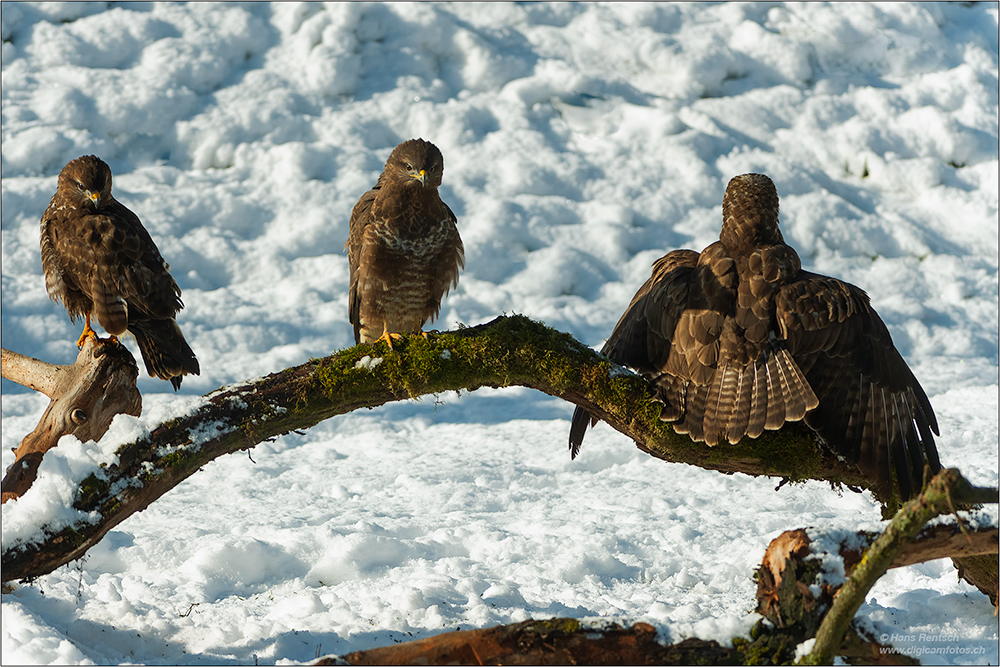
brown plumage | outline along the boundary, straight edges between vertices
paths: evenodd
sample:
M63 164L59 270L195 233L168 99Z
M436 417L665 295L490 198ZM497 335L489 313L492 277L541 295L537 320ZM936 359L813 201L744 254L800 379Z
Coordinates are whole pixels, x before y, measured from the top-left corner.
M112 174L107 164L95 156L83 156L68 163L60 173L56 192L41 219L41 257L47 292L53 300L62 302L74 323L81 315L86 321L79 343L87 336L96 335L91 327L91 315L111 336L121 336L127 331L135 336L149 375L170 381L176 391L184 374L200 374L199 364L176 323L175 315L183 307L180 290L156 246L136 215L112 197Z
M443 296L457 284L460 270L464 267L464 250L456 224L456 217L439 196L444 160L436 146L421 139L413 139L400 144L392 151L375 186L361 197L352 211L347 245L350 271L349 318L353 326L356 343L372 343L384 338L391 347L393 338L422 331L423 325L438 314Z
M672 251L654 263L651 276L636 294L601 351L616 362L635 369L654 384L662 404L661 418L674 423L675 430L708 445L758 436L792 421L804 420L833 451L858 466L884 496L890 491L894 470L902 498L909 498L920 485L925 461L934 473L941 467L932 433L940 433L928 398L891 341L890 334L863 290L839 280L802 271L798 255L783 240L778 227L778 196L770 178L757 174L745 174L731 179L723 201L723 224L720 239L699 253L689 250ZM570 448L575 458L592 417L583 408L576 408L570 432Z

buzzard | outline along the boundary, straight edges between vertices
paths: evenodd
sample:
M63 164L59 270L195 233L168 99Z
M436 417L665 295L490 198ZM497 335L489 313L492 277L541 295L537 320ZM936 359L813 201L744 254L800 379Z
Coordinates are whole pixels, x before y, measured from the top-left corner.
M934 473L941 468L933 435L940 432L927 396L895 347L888 331L863 290L840 280L803 271L795 250L785 244L778 227L778 196L772 180L761 174L744 174L730 180L723 201L723 223L720 239L700 252L675 250L654 262L652 275L637 292L601 351L616 362L635 369L655 385L663 420L673 422L675 431L710 445L757 437L788 422L802 420L838 455L857 465L883 495L890 492L894 471L902 498L909 498L922 479L925 461ZM588 425L596 421L581 407L574 412L569 440L573 458L577 455Z
M112 174L108 165L96 156L88 155L72 160L60 172L56 192L41 219L41 256L47 291L51 299L62 302L74 323L79 315L85 319L84 330L77 344L82 345L87 336L97 336L91 326L92 314L106 332L113 336L121 336L127 331L135 337L149 375L170 381L176 391L184 374L200 374L199 365L175 320L176 313L183 307L180 289L169 273L169 268L137 216L112 196Z
M464 249L456 224L456 217L439 195L444 159L436 146L420 138L400 143L391 153L375 186L358 200L351 213L349 238L345 247L348 251L350 272L349 319L353 326L356 343L373 343L383 339L392 347L392 339L422 331L423 324L438 314L443 296L457 284L460 270L464 267Z

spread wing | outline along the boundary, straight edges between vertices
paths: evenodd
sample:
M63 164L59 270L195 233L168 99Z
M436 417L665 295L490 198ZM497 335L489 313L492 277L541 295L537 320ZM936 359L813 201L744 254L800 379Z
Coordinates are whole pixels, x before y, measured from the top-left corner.
M819 403L792 356L777 335L773 315L774 294L784 277L797 274L801 265L793 250L786 246L768 246L752 253L741 271L722 243L713 243L702 252L690 283L687 305L677 323L669 356L660 376L654 378L665 407L661 415L664 420L674 422L674 430L712 446L724 441L735 443L745 436L758 438L765 429L776 430L788 421L800 420Z
M675 250L654 262L651 277L639 288L600 352L617 363L635 369L646 376L659 374L669 356L671 343L677 323L686 304L691 275L698 261L698 253L690 250ZM587 427L597 421L584 409L577 406L572 419L569 441L572 457L577 456Z
M819 406L805 416L805 423L820 435L834 451L859 467L864 474L872 476L886 491L891 490L892 476L895 471L902 498L911 497L914 485L920 486L925 462L934 474L941 467L933 436L940 433L929 400L894 345L884 323L870 306L868 297L863 290L838 280L802 271L797 280L783 287L777 297L776 314L787 346L819 399Z

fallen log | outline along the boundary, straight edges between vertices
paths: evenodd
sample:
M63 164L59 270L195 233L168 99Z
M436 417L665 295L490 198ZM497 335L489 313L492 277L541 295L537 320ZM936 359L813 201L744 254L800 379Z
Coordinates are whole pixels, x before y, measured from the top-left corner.
M821 597L814 596L806 582L814 574L822 552L816 551L813 538L818 532L805 529L797 529L784 532L772 541L768 547L758 572L757 611L778 627L784 628L803 621L805 614L814 609L817 604L829 603L833 594L839 587L826 590ZM975 526L964 535L957 521L928 526L896 556L889 568L897 568L946 557L963 559L971 556L997 554L1000 531L997 526ZM880 533L860 531L856 533L842 532L836 556L842 559L846 573L850 573ZM995 599L995 591L983 591ZM808 564L807 559L817 560Z
M443 633L413 641L340 655L323 656L310 664L317 665L479 665L495 664L516 665L699 665L787 664L794 660L795 643L779 632L761 631L759 623L751 638L734 638L732 648L715 642L691 637L674 644L664 644L653 626L640 622L627 626L599 619L553 619L547 620L530 620L510 625ZM857 644L856 652L868 665L910 665L919 663L907 656L885 651L877 642Z
M312 665L452 665L456 664L473 665L500 664L517 665L666 665L713 664L744 664L737 649L722 647L716 642L691 638L670 646L659 644L655 628L645 623L636 623L626 628L614 623L554 618L546 621L530 620L511 625L445 633L409 642L336 656L326 656L314 661Z
M137 416L141 413L141 396L136 386L138 374L137 365L129 350L115 340L93 337L87 338L73 365L55 365L5 349L0 350L0 366L4 378L40 392L52 400L33 431L24 437L15 452L15 461L7 471L0 485L3 503L23 495L35 480L38 468L45 453L56 446L62 436L72 434L83 442L98 439L103 436L115 416L122 413Z

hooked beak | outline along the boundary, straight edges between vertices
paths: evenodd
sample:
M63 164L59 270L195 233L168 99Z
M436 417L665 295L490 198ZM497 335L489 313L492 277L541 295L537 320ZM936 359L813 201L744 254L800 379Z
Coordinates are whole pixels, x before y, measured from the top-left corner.
M88 190L84 192L85 197L93 202L95 208L99 208L101 196L101 192L93 192Z
M426 186L427 174L426 170L421 169L419 174L415 174L411 176L413 178L419 181L422 186Z

